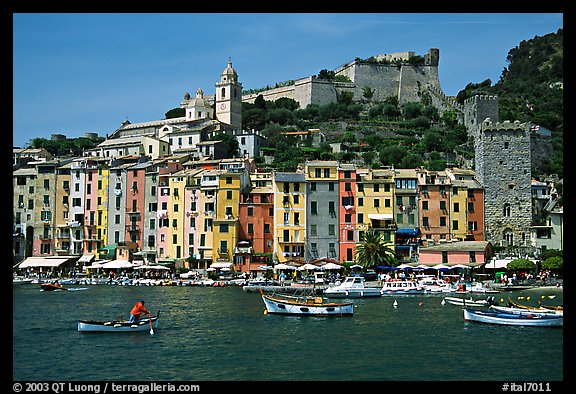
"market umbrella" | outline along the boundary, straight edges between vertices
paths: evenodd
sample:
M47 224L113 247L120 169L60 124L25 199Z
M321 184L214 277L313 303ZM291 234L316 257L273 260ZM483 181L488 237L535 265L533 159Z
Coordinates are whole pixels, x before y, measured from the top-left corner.
M414 266L407 264L402 264L396 267L398 269L411 269L415 268Z
M106 268L104 269L110 268L114 269L123 268L133 268L132 264L127 260L112 260L102 265L102 268Z
M329 262L329 263L324 264L321 268L327 270L337 270L343 268L341 265Z
M282 263L281 263L274 265L274 270L292 270L296 269L296 266L286 264Z
M314 270L319 269L321 268L317 266L312 264L307 263L307 264L302 265L302 266L296 269L300 270Z
M457 265L449 266L450 269L459 268L470 268L469 266L462 264L455 264Z
M451 268L447 266L442 264L438 264L436 265L430 268L432 268L436 270L447 270Z

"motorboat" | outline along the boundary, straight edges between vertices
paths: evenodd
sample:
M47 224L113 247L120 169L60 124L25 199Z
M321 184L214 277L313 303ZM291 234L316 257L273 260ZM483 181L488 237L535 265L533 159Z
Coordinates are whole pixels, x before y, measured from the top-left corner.
M413 280L393 280L388 281L384 282L382 287L380 291L382 295L400 295L421 294L425 294L425 287L417 282Z
M135 322L130 322L126 320L97 321L95 320L78 320L78 331L81 332L122 332L120 333L133 332L149 331L153 334L153 328L157 328L160 311L158 311L156 315L141 319Z
M374 297L380 297L381 295L379 287L365 287L365 278L360 276L348 276L339 285L330 286L324 290L324 295L330 298L351 298Z
M13 285L28 284L32 283L34 279L30 278L26 278L21 276L15 276L17 277L13 277Z
M501 325L528 326L553 327L563 327L563 316L558 314L530 314L508 313L504 313L492 310L477 310L466 307L463 308L464 320L468 322L474 322Z
M53 291L57 290L66 291L69 289L63 287L63 286L56 281L57 282L51 283L42 283L40 286L43 291Z
M354 306L353 302L345 302L341 303L327 302L324 297L309 295L292 296L284 294L264 294L261 290L260 293L266 308L264 313L288 315L311 316L352 316L354 313Z
M437 278L433 277L426 277L426 278L418 280L419 284L425 287L425 293L451 293L457 289L449 283L442 279Z

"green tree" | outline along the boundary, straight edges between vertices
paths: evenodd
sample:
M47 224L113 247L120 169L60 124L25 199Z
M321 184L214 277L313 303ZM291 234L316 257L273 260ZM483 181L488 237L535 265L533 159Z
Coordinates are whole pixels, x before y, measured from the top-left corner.
M179 108L175 108L171 109L165 113L165 118L168 119L182 117L186 116L185 115L185 108L183 108L177 107Z
M522 258L517 259L513 260L506 266L507 271L511 272L518 271L530 271L535 269L536 268L536 264L530 260Z
M394 247L392 243L384 241L382 234L377 232L372 229L368 229L364 234L363 240L356 244L356 248L355 253L357 262L365 268L373 268L379 265L383 265L394 266L396 262Z

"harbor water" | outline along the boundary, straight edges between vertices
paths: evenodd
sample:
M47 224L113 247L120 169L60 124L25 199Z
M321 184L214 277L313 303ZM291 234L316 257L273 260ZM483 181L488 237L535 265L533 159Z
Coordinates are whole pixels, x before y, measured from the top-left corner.
M341 381L563 381L563 328L498 326L464 322L461 307L442 303L442 295L387 296L354 300L355 310L353 317L302 317L264 314L264 304L259 294L246 292L240 287L69 285L69 291L41 291L38 284L13 286L13 381ZM161 311L159 325L152 335L148 332L128 333L81 333L76 330L78 319L110 320L122 316L126 319L134 303L142 298L151 312ZM562 290L548 288L493 294L497 301L511 297L521 303L536 305L538 299L547 304L563 304Z

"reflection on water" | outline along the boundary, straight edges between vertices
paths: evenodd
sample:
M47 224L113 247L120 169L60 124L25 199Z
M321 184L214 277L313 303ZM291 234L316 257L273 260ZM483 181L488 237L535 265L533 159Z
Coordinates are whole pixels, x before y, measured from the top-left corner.
M14 286L13 370L14 380L146 380L199 381L235 380L377 380L400 381L426 380L551 381L563 379L563 329L528 327L511 327L464 323L460 306L441 305L442 296L434 295L356 299L354 317L329 318L265 315L260 294L243 292L239 287L208 288L198 287L150 287L94 285L81 291L42 292L34 285ZM77 319L112 319L120 316L127 317L134 302L144 298L149 311L161 310L160 325L151 336L148 332L121 334L77 332ZM536 305L540 295L556 294L557 298L547 300L546 304L561 304L563 292L548 291L544 294L533 291L502 294L506 301L508 296L523 297L522 303Z

